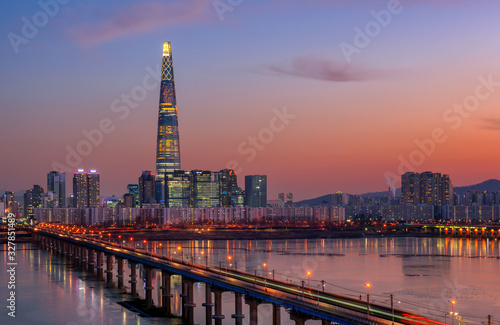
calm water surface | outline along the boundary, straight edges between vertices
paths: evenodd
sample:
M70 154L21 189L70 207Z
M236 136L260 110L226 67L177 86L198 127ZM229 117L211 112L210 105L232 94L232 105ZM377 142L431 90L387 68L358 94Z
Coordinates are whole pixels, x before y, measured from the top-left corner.
M367 293L364 283L370 282L370 301L388 305L392 293L397 308L414 311L444 322L445 314L451 310L450 300L456 300L455 310L470 324L485 323L487 315L494 315L495 324L500 324L500 242L495 240L436 238L382 238L354 239L202 241L168 242L134 242L135 246L160 254L182 258L186 261L238 269L253 274L255 273L301 285L302 281L307 285L322 291L322 280L327 291L364 299ZM31 245L18 246L17 289L17 316L14 322L7 315L5 306L0 317L1 324L179 324L178 320L142 318L118 305L116 301L131 300L129 296L97 280L95 275L82 271L70 261ZM204 310L200 307L204 300L204 284L195 284L195 323L204 324ZM223 324L235 324L230 316L233 312L234 301L231 292L224 292L223 297L223 312L226 316ZM7 299L6 253L2 251L0 279L0 294ZM180 314L180 277L174 276L172 281L174 313ZM260 305L259 310L259 324L268 324L271 313L270 305ZM159 304L160 273L155 272L154 297L155 305ZM282 309L282 324L292 324L286 311ZM320 321L307 321L308 325L320 324ZM128 281L129 270L126 265L124 269ZM248 316L248 307L244 304L244 313ZM144 297L144 291L139 289L140 295ZM311 272L310 278L306 274L307 270Z

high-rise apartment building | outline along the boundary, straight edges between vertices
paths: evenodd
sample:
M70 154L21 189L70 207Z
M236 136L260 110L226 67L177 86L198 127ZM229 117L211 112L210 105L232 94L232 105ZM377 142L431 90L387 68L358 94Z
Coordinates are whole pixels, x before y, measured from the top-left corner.
M178 170L171 173L166 174L165 183L165 207L190 207L192 203L191 196L192 188L192 177L191 173L182 170Z
M165 200L163 195L164 191L163 186L164 188L164 180L162 179L158 179L158 176L156 176L155 185L155 202L159 204L164 205Z
M88 190L87 173L83 169L79 169L78 171L74 173L73 180L73 208L88 208Z
M100 174L95 170L90 170L87 174L83 169L79 169L78 171L74 173L73 182L73 207L77 208L81 208L100 207Z
M428 171L422 173L408 172L402 175L401 182L402 186L401 191L402 204L417 204L444 205L453 204L453 189L451 181L448 174L433 173Z
M267 207L267 176L263 175L246 175L245 178L245 205L251 207Z
M156 186L155 177L150 171L143 171L141 176L139 178L139 201L141 207L146 204L150 204L155 203Z
M157 136L156 167L158 179L163 180L165 173L171 173L176 170L180 170L180 152L179 139L178 122L175 89L173 67L172 52L170 42L164 42L160 94L158 123Z
M291 193L287 193L286 199L286 203L289 205L293 204L293 194Z
M66 174L61 172L52 171L47 174L47 193L52 193L52 206L61 208L66 206Z
M331 204L335 206L339 206L346 205L348 204L349 196L348 194L341 192L343 191L339 191L331 195Z
M221 207L228 207L232 205L232 201L231 197L232 193L238 188L237 181L237 176L234 170L230 169L224 169L218 172L219 188L219 195L220 201L219 203Z
M99 172L98 174L96 170L89 170L91 171L87 173L88 191L88 207L99 207L100 205L100 174Z
M5 215L7 215L10 213L17 213L18 203L15 199L15 195L14 192L10 191L6 191L4 194L3 199L4 204L5 202L4 210L5 208Z
M29 219L33 219L34 217L34 209L37 208L41 208L42 206L42 195L44 192L44 188L43 188L39 185L34 185L32 189L28 189L24 195L24 211L25 217Z
M402 175L401 184L402 184L401 191L402 203L416 204L420 204L420 178L418 173L408 172Z
M140 205L139 198L139 185L137 184L128 184L127 187L127 194L129 194L133 196L134 198L134 202L133 207Z
M219 205L219 188L218 173L209 171L195 170L191 171L192 179L192 207L215 207Z

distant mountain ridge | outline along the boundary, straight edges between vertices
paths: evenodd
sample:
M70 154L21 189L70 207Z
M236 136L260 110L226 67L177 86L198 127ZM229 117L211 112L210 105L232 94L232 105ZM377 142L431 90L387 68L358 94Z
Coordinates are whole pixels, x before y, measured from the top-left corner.
M486 191L491 192L500 191L500 180L494 179L490 179L483 182L477 184L465 186L458 187L454 187L453 191L462 197L467 191L473 191L482 192ZM327 204L331 204L331 194L327 194L316 198L295 202L296 205L301 206L309 206ZM388 195L388 191L383 191L379 192L373 192L361 194L357 194L360 196L365 197L379 198L385 195ZM395 190L398 197L401 193L401 187Z

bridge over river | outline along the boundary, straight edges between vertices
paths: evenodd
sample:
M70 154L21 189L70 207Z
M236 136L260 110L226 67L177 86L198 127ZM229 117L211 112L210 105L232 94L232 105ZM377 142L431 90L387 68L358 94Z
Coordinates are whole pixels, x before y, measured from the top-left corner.
M272 304L272 319L268 323L275 325L281 324L281 308L285 308L290 314L291 319L298 325L305 324L308 319L319 319L324 324L343 324L347 325L366 324L444 324L426 318L425 316L371 303L367 295L367 302L315 289L304 285L298 286L293 284L239 271L235 269L220 267L216 268L197 264L103 241L98 239L35 228L34 237L42 247L76 260L81 265L97 271L102 279L113 285L113 274L117 275L119 288L124 288L124 273L123 264L126 259L130 265L130 284L132 296L137 296L137 265L141 263L145 271L145 297L147 309L153 307L153 292L152 279L153 269L161 273L161 302L159 307L163 309L166 317L172 315L171 275L178 275L182 277L182 312L181 316L186 324L194 324L194 308L198 307L194 303L193 284L200 281L206 285L205 302L199 308L205 308L206 315L205 320L206 324L221 325L226 315L222 315L222 292L229 291L234 293L234 314L230 315L236 325L243 324L243 318L248 317L251 325L258 325L258 308L260 304ZM242 309L243 299L249 306L249 315L244 315ZM117 271L112 270L117 263Z

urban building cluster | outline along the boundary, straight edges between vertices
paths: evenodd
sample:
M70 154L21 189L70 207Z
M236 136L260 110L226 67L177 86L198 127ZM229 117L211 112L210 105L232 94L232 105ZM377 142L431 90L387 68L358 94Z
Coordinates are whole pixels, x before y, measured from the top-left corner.
M402 175L401 180L401 199L403 204L419 204L444 205L453 204L453 187L448 174L433 173L428 171L423 173L409 172Z
M460 196L453 192L449 176L436 173L407 173L402 176L401 197L395 197L391 194L376 198L339 192L330 195L328 199L311 207L294 205L292 193L278 193L278 200L267 200L267 177L263 175L246 175L244 190L238 186L237 176L233 170L225 169L217 172L194 170L189 172L180 170L165 174L159 179L150 171L143 171L136 184L129 184L123 197L100 198L100 174L94 170L87 171L79 170L73 174L73 193L66 197L66 174L52 171L47 174L47 191L40 185L35 185L24 193L24 204L20 207L13 192L5 192L0 201L0 216L4 217L9 213L20 213L29 220L98 225L108 224L131 225L146 222L168 225L215 223L231 224L271 222L275 224L310 224L368 220L377 221L389 221L420 222L439 220L464 221L487 221L500 219L500 192L483 192L469 191Z
M189 172L181 170L163 174L159 177L150 171L143 171L137 184L128 184L127 192L123 197L123 202L109 202L113 207L117 203L127 208L144 207L191 207L195 208L210 207L242 207L246 206L253 207L265 207L267 203L267 175L245 175L245 191L238 186L236 173L230 169L224 169L217 172L197 170L193 170ZM102 204L107 205L108 201Z

